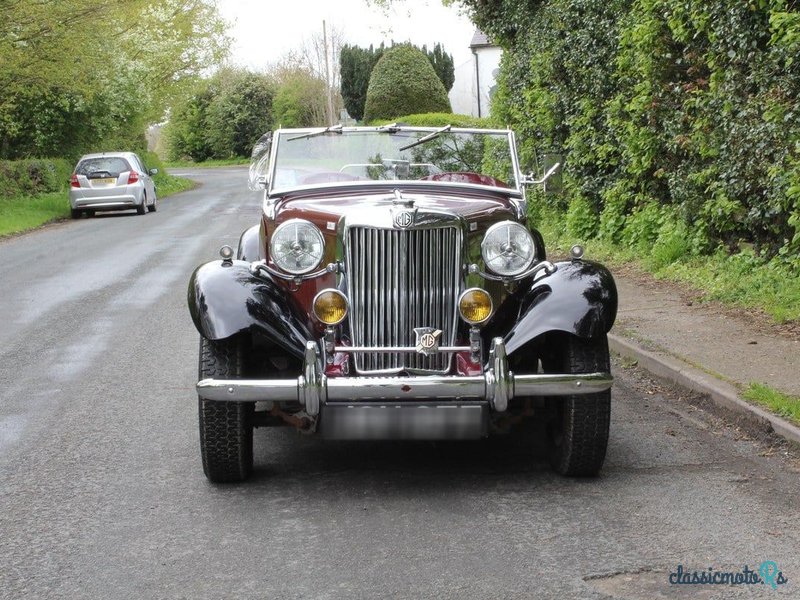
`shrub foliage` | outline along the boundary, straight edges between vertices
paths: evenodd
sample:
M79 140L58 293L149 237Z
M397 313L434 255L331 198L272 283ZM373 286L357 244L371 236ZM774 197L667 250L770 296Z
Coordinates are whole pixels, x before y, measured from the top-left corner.
M505 48L493 117L499 122L511 124L520 133L522 161L531 160L534 151L558 147L567 154L567 197L561 202L569 212L570 229L578 233L646 247L656 243L667 258L683 252L708 252L721 247L733 252L750 245L757 254L800 270L800 64L800 6L792 0L503 0L499 2L465 1L477 25Z
M341 92L345 107L351 117L357 120L363 120L367 92L370 78L373 69L386 50L382 43L377 49L371 45L368 49L356 46L344 45L340 54ZM455 81L454 63L452 55L447 53L440 43L436 43L433 50L429 51L424 44L421 50L427 57L445 88L449 92Z
M30 196L52 192L56 192L66 189L72 169L72 163L65 159L24 159L14 161L0 160L0 199L19 196Z
M224 159L240 156L248 156L255 140L273 125L272 113L275 87L271 79L265 75L238 69L221 69L208 79L200 81L196 91L183 102L175 105L166 131L171 159L189 158L195 161L203 161L209 159Z
M452 112L446 90L425 54L417 48L407 45L400 45L386 51L373 69L367 93L364 118L368 122L377 119L389 119L402 115L433 112Z

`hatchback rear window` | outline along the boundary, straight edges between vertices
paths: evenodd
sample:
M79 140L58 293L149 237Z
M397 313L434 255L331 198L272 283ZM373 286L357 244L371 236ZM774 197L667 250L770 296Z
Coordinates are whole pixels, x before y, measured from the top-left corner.
M86 159L80 162L76 168L76 174L86 176L90 178L94 176L110 176L117 177L120 173L131 170L129 163L124 159L120 157L99 157Z

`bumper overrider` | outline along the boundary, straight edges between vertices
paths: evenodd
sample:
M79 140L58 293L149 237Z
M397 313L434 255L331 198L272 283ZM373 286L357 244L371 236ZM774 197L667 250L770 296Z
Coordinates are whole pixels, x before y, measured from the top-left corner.
M368 437L396 437L386 430L390 423L394 433L413 432L413 437L427 437L444 428L453 433L452 426L461 424L460 435L446 437L479 437L484 429L488 411L503 412L507 410L509 401L516 396L544 396L553 397L591 394L608 390L613 382L612 375L604 372L580 374L533 374L515 375L509 370L504 341L496 337L491 344L489 364L482 375L466 376L369 376L328 378L325 374L317 343L309 340L305 349L303 373L295 379L239 379L233 380L203 379L196 386L199 397L206 400L236 402L275 401L298 401L311 418L323 414L324 427L338 437ZM383 409L365 411L358 408ZM430 410L438 408L451 409L442 411Z

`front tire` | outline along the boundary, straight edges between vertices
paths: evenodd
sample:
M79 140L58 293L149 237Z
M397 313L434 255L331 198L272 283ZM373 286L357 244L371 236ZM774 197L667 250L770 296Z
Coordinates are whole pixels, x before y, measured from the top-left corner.
M550 442L550 461L554 470L562 475L578 477L597 476L603 465L608 443L610 420L610 389L596 394L567 396L552 399L552 418L549 424ZM548 361L543 361L546 371L576 374L581 373L610 372L610 360L606 335L586 340L569 334L559 338Z
M204 472L207 478L214 483L238 482L247 479L251 473L253 462L253 424L254 402L224 402L199 399L199 419L201 454ZM243 377L244 352L240 340L234 339L211 341L201 337L199 356L199 378L235 379Z

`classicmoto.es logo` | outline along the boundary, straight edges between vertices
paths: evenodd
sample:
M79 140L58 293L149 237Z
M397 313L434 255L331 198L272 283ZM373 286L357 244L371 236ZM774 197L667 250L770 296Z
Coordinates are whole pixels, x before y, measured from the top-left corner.
M765 560L754 571L746 564L741 571L721 571L710 567L706 570L698 571L684 570L683 566L679 564L676 570L669 574L669 583L673 585L765 585L775 589L788 583L788 578L783 575L775 561Z

